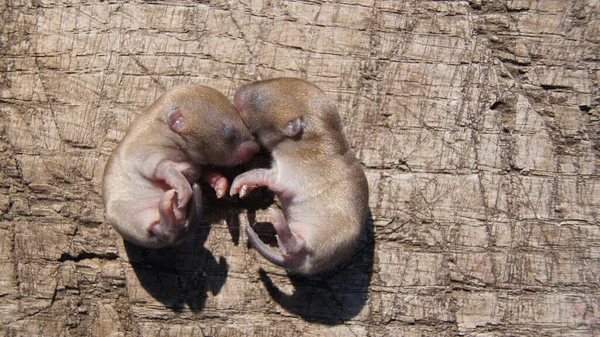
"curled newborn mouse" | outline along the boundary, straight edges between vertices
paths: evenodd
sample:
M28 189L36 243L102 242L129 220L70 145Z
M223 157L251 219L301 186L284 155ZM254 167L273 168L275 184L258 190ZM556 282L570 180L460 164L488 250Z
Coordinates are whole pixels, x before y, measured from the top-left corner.
M127 240L141 246L156 248L179 243L201 215L201 192L196 182L202 177L214 188L218 197L222 197L228 189L227 179L204 165L234 166L249 159L260 149L243 120L228 99L216 90L201 85L187 85L174 88L164 94L133 121L126 135L113 152L105 168L102 189L106 220Z
M294 273L313 274L328 270L349 256L357 246L359 237L364 227L368 206L368 187L366 178L359 162L351 152L342 130L342 124L333 101L327 97L319 88L303 80L290 78L279 78L247 84L236 92L235 105L250 128L264 146L273 153L272 168L248 171L236 177L231 186L230 194L244 196L257 186L266 186L277 194L284 213L271 209L272 222L277 233L279 252L272 250L261 241L251 227L245 228L252 246L269 261Z

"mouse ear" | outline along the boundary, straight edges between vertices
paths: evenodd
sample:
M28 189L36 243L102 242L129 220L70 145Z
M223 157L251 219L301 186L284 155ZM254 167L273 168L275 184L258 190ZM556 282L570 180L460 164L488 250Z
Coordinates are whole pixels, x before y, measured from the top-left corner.
M184 131L185 125L185 120L183 114L175 107L174 107L167 113L166 120L166 121L170 129L174 131L174 132L181 133Z
M290 137L295 137L302 133L303 130L306 125L306 124L301 117L299 117L291 120L287 122L282 131L285 136Z

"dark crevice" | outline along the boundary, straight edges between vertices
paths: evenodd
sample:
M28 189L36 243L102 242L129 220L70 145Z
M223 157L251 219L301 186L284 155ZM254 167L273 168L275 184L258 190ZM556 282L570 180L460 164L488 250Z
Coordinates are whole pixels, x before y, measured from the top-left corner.
M568 90L572 90L573 88L568 86L558 85L546 85L542 84L541 87L542 89L547 90L554 90L559 89Z
M505 103L501 101L497 101L493 103L489 108L491 110L495 110L500 107L504 105L505 105Z
M66 253L62 253L58 261L60 262L71 261L77 262L88 259L94 259L94 258L98 259L109 260L116 260L119 256L115 253L108 253L102 254L83 252L77 255L73 255Z
M586 105L579 105L578 107L580 111L585 112L589 112L591 109L591 107Z

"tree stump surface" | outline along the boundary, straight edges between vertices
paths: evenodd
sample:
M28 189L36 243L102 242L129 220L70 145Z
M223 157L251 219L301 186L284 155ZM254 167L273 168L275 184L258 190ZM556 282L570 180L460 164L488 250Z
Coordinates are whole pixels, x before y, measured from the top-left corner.
M600 176L598 171L600 150L600 3L594 0L570 1L395 1L343 0L335 2L293 1L96 1L11 0L0 3L0 336L600 336ZM180 247L152 250L126 244L104 220L101 190L103 167L134 117L167 89L179 84L196 83L211 86L232 98L237 88L252 81L281 76L299 77L315 83L337 102L351 147L365 168L370 187L370 217L361 247L349 261L330 274L308 278L289 275L272 265L247 246L243 228L252 222L268 223L266 210L227 199L207 209L200 231Z

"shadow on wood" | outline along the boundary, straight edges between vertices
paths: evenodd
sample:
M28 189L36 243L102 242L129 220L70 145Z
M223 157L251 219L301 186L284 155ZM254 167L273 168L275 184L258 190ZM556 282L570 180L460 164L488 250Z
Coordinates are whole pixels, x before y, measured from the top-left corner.
M368 301L368 289L373 271L374 251L374 233L372 216L369 210L365 229L358 251L349 260L333 270L316 276L310 276L288 275L295 289L294 293L290 295L281 291L263 269L259 269L259 276L273 300L286 310L301 317L307 321L330 325L341 324L359 314Z
M211 224L225 220L233 242L238 246L240 234L240 228L238 213L247 208L252 214L257 209L269 207L274 201L274 194L266 189L259 189L243 199L226 196L218 200L211 188L206 182L200 182L203 193L203 203L202 218L195 231L189 234L190 238L178 246L159 249L150 249L137 246L125 241L125 248L132 266L141 285L157 300L173 311L182 311L186 305L194 312L201 311L204 307L209 292L214 295L218 294L226 281L228 273L228 265L225 257L216 258L205 246L210 230ZM218 168L231 182L235 176L244 171L260 165L264 166L270 158L264 151L249 163L233 168Z
M141 247L125 242L125 247L132 266L141 285L156 299L174 311L182 311L186 305L193 311L201 311L204 307L209 292L214 295L218 294L226 280L228 271L227 259L220 257L218 261L204 246L211 225L202 223L199 227L199 234L178 246L159 249L150 249Z

